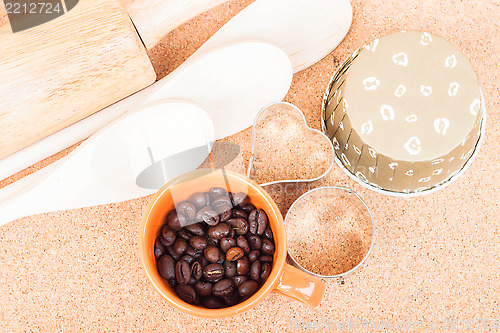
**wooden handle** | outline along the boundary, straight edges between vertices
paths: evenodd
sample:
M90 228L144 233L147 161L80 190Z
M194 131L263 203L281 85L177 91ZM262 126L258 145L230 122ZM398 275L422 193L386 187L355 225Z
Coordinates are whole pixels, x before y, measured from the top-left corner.
M79 2L75 8L63 15L51 21L32 28L14 33L0 31L0 158L5 157L114 103L153 83L157 77L143 45L123 5L117 0L88 0ZM10 24L5 24L2 29L10 28Z
M177 27L198 15L227 1L228 0L132 0L125 5L128 12L137 30L147 49L151 49L168 33Z

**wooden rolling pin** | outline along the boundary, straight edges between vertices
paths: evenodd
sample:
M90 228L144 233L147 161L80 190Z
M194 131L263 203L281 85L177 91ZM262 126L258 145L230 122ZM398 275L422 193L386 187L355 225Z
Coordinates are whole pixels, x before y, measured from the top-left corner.
M8 23L0 27L0 125L0 159L5 157L100 110L105 107L134 93L153 83L157 77L145 50L156 45L161 38L176 27L197 15L226 1L220 0L129 0L125 6L118 0L83 0L65 14L51 21L27 30L13 33ZM0 12L0 24L6 20L2 8Z

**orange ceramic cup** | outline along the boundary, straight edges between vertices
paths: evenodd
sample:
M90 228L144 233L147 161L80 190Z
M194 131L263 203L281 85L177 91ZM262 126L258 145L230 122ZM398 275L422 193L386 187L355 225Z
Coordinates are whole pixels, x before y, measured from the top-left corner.
M155 194L145 211L142 219L139 234L139 253L141 262L148 278L159 293L172 305L185 312L195 316L210 318L218 318L238 314L254 306L268 295L273 290L302 302L313 307L318 305L324 293L325 287L321 280L286 263L287 247L285 227L281 213L272 199L259 185L243 176L235 173L220 170L214 171L205 169L187 173L173 180ZM189 304L180 299L166 281L162 279L157 271L154 253L154 243L164 222L166 214L174 208L174 204L185 200L194 193L207 191L212 187L222 187L232 192L246 192L255 206L264 210L269 218L269 224L274 234L275 246L274 263L270 276L262 287L251 297L243 302L231 307L220 309L209 309Z

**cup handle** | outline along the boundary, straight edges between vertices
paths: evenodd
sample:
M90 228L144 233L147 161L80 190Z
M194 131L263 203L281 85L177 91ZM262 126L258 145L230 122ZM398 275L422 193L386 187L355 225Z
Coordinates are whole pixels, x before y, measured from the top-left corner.
M283 274L280 282L276 289L277 292L284 295L292 298L312 307L316 307L320 302L323 296L325 289L325 284L319 279L307 273L288 264L285 264Z

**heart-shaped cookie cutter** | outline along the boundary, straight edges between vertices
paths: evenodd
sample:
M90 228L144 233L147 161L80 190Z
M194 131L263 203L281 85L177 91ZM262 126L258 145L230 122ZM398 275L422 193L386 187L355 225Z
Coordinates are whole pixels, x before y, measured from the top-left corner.
M262 187L273 185L296 183L305 183L310 184L323 178L331 171L335 162L335 154L333 144L324 133L308 126L306 118L303 112L291 103L279 102L264 107L257 115L253 124L251 156L248 163L247 177L259 180ZM297 126L290 126L280 128L275 124L269 123L269 119L276 122L276 118L285 119L290 124L290 120L298 122L303 126L302 131L308 136L313 136L324 142L329 151L326 155L327 161L318 161L324 164L318 173L302 178L283 177L277 179L262 181L261 169L261 164L275 169L276 165L270 165L259 156L262 148L258 143L270 150L274 149L275 154L290 147L285 144L270 143L263 145L258 141L261 135L260 130L266 130L271 139L275 138L280 134L286 139L291 135L285 131L297 132ZM306 204L308 199L312 198L319 199L324 203L329 203L328 198L338 202L339 195L349 196L358 206L365 210L366 220L366 227L372 230L367 233L369 240L365 245L363 256L348 268L341 271L332 272L316 271L306 262L299 260L301 254L293 253L289 248L288 253L291 260L302 270L316 276L324 278L335 278L342 277L354 271L366 261L373 248L375 228L373 216L367 204L357 193L350 189L336 186L324 186L310 189L296 198L286 211L285 218L285 228L289 226L295 213L294 208L299 208L302 204ZM325 224L333 230L335 224ZM324 262L331 262L331 258L323 258ZM296 168L301 166L291 162ZM279 129L281 133L271 132ZM306 245L301 247L311 249ZM295 172L296 175L303 172ZM309 148L310 153L314 150Z
M252 171L254 171L254 177L255 175L255 164L260 161L255 157L258 153L257 138L260 135L257 133L260 123L260 119L266 116L266 113L285 110L289 112L288 117L294 112L297 119L303 122L305 131L324 140L331 152L328 157L331 157L329 162L327 162L323 171L321 174L314 177L290 179L279 179L262 183L259 185L264 186L282 183L309 182L317 181L327 175L333 167L334 163L334 151L332 143L325 134L318 130L312 128L308 126L306 118L302 111L294 105L286 102L280 102L271 104L263 108L256 116L253 126L251 155L247 172L247 177L252 179ZM276 133L268 133L274 137ZM276 117L276 113L271 115L271 117Z

